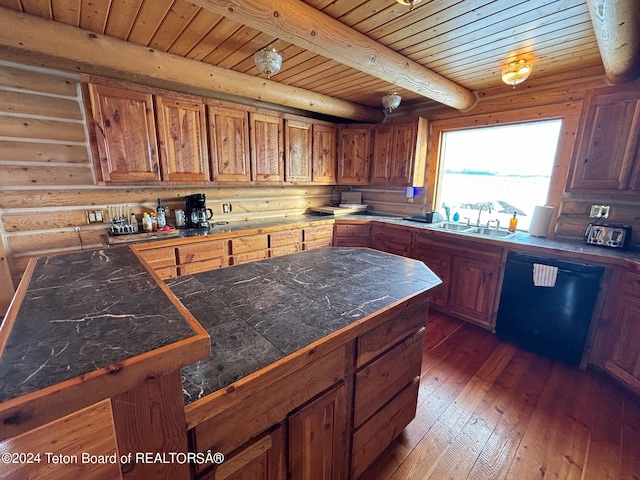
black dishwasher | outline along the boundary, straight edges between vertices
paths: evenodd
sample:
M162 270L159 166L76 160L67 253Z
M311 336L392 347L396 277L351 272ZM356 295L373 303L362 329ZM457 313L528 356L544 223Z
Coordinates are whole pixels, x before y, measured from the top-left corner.
M604 268L518 253L509 253L506 263L503 284L496 324L496 333L503 338L511 340L526 348L573 365L580 363ZM552 272L550 281L543 282L543 286L535 286L534 281L534 265L537 272L543 271Z

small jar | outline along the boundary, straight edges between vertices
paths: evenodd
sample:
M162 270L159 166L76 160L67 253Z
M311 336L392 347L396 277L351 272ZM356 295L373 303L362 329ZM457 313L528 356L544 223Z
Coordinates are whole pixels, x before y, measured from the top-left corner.
M145 212L143 215L142 222L142 227L144 232L149 232L153 231L152 219L151 218L148 213Z

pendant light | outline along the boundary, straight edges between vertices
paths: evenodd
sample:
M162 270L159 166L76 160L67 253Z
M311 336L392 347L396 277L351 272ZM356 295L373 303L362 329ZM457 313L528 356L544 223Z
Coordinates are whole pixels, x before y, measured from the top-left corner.
M525 59L522 58L511 62L502 70L502 78L503 82L515 88L515 86L525 81L531 73L532 69L532 64Z
M401 96L395 92L390 92L385 95L381 99L385 112L390 113L394 110L400 105L401 101Z
M410 7L410 10L412 10L415 4L419 3L422 0L396 0L399 4Z
M254 61L258 70L262 73L266 74L268 79L273 75L275 75L280 70L282 63L282 56L271 45L258 51L254 55Z

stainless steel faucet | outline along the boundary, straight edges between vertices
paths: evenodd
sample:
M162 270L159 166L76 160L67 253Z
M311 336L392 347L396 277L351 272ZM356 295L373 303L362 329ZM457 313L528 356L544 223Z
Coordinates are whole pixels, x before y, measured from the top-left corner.
M484 208L486 207L488 211L488 213L491 213L492 212L491 205L490 203L485 203L480 205L478 217L476 224L477 226L481 226L480 225L481 214Z

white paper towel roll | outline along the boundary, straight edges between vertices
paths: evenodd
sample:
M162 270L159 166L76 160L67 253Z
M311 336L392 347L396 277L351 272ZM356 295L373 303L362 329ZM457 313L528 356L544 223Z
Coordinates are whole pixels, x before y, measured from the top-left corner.
M552 216L553 215L554 207L550 206L535 206L529 230L529 233L534 236L545 237L547 233Z

